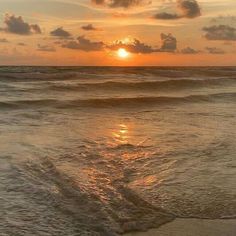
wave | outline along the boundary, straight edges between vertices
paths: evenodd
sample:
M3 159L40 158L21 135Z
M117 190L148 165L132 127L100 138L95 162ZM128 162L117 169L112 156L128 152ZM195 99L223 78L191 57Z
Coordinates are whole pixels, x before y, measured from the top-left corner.
M218 67L210 66L198 66L194 67L174 66L140 66L129 66L125 67L121 66L0 66L0 73L28 73L33 72L48 73L58 73L74 71L83 72L87 73L88 71L97 73L98 72L103 72L110 73L110 71L117 73L128 73L130 74L144 72L154 72L158 73L163 72L182 72L184 71L194 73L192 72L199 73L211 73L228 72L236 72L236 66L216 66Z
M211 102L223 100L221 101L227 101L236 102L236 93L216 93L218 94L202 95L193 95L182 97L169 97L165 96L155 97L139 97L123 98L125 97L117 98L110 98L88 99L66 100L65 101L61 100L52 99L32 100L26 100L6 102L0 102L0 108L5 109L9 108L10 109L37 108L44 107L51 107L65 109L78 108L76 107L106 108L113 107L111 108L122 107L132 107L134 108L142 106L145 107L153 105L170 105L190 103Z
M223 77L230 78L235 77L236 73L236 67L29 67L21 66L19 67L0 67L0 80L15 81L48 81L67 80L74 79L72 80L87 79L115 79L119 78L126 79L158 79L163 78L163 79L200 78L216 78Z
M158 81L140 82L115 82L111 81L100 83L82 83L74 85L53 85L49 86L50 91L51 90L64 91L72 91L89 90L93 89L96 90L100 89L101 90L140 90L157 90L155 89L168 90L185 89L189 88L212 86L219 86L223 85L230 84L233 82L236 82L236 78L222 78L220 79L186 79Z
M81 73L77 72L59 73L47 73L33 72L29 72L27 73L0 73L0 80L2 81L19 82L28 81L26 82L43 81L59 81L77 79L84 78L85 76Z

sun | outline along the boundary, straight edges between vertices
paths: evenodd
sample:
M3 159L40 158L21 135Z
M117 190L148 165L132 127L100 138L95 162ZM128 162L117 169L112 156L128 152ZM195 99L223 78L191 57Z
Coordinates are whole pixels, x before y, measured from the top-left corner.
M127 58L129 56L129 52L125 51L127 50L123 48L119 48L121 49L118 49L117 54L120 58Z

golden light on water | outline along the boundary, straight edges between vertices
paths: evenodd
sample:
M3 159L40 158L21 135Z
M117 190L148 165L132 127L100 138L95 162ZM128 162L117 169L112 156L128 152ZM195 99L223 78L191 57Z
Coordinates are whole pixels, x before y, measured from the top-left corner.
M124 144L128 143L128 138L129 138L128 134L129 130L128 131L128 126L124 124L120 124L118 127L118 128L115 132L111 133L113 134L113 136L118 143Z
M118 57L123 58L124 59L128 57L130 53L127 51L125 50L127 49L121 48L119 49L118 49L117 53Z

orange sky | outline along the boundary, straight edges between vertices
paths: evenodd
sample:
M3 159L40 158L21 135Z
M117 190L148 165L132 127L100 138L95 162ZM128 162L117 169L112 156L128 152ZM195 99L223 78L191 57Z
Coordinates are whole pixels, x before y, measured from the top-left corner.
M39 2L35 0L0 0L1 13L0 22L0 65L115 65L140 66L145 65L160 66L167 65L171 66L188 65L236 65L236 2L232 0L207 0L203 1L189 0L166 1L154 0L150 1L142 0L137 1L115 0L106 0L102 1L90 0L43 0ZM120 58L117 53L118 48L124 48L130 55L126 58Z

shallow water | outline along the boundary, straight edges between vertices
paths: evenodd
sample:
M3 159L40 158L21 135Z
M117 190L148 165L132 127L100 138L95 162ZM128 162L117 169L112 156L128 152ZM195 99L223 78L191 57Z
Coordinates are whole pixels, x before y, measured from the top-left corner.
M134 230L145 230L170 221L177 217L216 218L236 218L236 186L235 182L236 166L236 67L216 68L212 67L194 68L161 68L47 67L0 67L0 201L0 231L2 235L115 235Z

